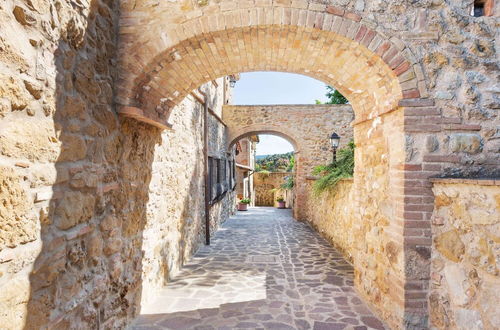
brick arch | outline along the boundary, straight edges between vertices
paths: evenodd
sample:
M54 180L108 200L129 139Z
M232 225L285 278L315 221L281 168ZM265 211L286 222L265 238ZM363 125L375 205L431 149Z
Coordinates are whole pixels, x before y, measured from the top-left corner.
M382 27L373 27L357 14L323 4L318 0L272 0L210 1L206 7L184 7L189 1L138 1L124 3L131 7L121 12L120 75L115 93L120 114L162 127L166 126L170 110L191 91L203 83L224 75L258 70L291 72L307 75L335 86L349 99L355 113L354 132L356 143L356 166L353 187L357 193L353 201L359 245L354 252L355 282L358 289L377 309L382 317L397 329L408 323L425 324L427 310L428 266L423 259L430 246L430 215L432 211L432 195L427 177L442 168L440 162L446 162L448 158L438 155L420 155L412 160L411 141L418 134L440 131L441 112L427 96L424 76L410 49L400 40L386 33ZM394 253L388 258L386 250L389 245ZM414 268L421 268L421 274L415 274ZM424 118L431 113L436 117Z
M225 75L253 71L278 71L302 74L318 79L336 87L347 97L355 110L357 121L363 121L396 109L401 98L420 98L419 84L412 63L411 54L402 42L382 35L360 22L360 16L326 6L324 11L306 10L282 7L271 10L267 7L248 9L236 9L221 13L206 14L178 25L174 31L166 32L167 41L153 40L136 49L137 56L123 56L121 83L117 90L117 102L124 106L120 111L124 115L148 122L166 124L170 109L177 104L191 91L206 82Z
M302 220L306 219L307 187L307 177L311 176L314 167L328 163L332 158L329 137L334 131L343 137L342 146L352 139L352 130L349 126L353 119L353 113L351 105L251 105L247 106L227 105L223 107L223 117L227 125L229 138L229 147L243 137L248 135L269 134L279 136L290 142L294 148L296 161L295 166L296 179L295 194L297 201L294 205L294 217ZM303 120L307 115L307 125Z

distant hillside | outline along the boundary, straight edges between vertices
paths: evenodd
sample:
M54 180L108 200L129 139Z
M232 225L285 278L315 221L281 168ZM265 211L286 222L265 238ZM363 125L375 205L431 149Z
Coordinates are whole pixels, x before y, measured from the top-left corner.
M293 152L283 154L265 155L260 155L256 156L256 172L262 171L277 172L289 172L293 171L293 168L295 163L294 154Z

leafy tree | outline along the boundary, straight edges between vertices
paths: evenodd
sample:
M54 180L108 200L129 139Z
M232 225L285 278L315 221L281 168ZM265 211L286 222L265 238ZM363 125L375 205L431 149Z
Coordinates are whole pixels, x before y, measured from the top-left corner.
M262 158L256 160L256 170L257 172L266 170L270 172L289 172L293 170L294 165L295 161L293 152L288 152L290 153L280 154L268 155Z
M292 154L292 157L290 159L289 164L287 168L287 172L293 172L293 171L295 167L295 158Z
M326 86L327 90L326 96L330 99L325 103L327 104L347 104L348 102L348 100L337 90L330 86Z
M285 181L282 185L281 183L281 189L289 190L293 189L295 183L294 180L294 176L292 175L288 175L290 176L285 177Z

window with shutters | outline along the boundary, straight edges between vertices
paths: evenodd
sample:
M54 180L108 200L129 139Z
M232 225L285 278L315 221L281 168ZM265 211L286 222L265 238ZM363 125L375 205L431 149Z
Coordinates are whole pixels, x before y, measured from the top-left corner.
M229 166L226 159L220 159L212 157L208 157L209 173L209 201L214 202L220 200L223 196L229 189L228 176L228 172Z

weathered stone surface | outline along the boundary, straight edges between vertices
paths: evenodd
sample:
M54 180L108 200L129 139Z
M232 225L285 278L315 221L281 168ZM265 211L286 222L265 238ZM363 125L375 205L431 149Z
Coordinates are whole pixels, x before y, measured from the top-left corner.
M30 280L25 276L22 278L14 279L0 286L0 317L5 327L13 329L22 329L22 325L26 319L26 304L28 303L30 296Z
M292 175L293 177L294 173L284 173L280 172L268 173L260 173L258 172L253 175L255 191L255 206L278 206L277 199L280 198L286 198L286 192L282 189L280 189L280 186L285 183L285 178ZM293 198L288 198L286 205L287 208L292 208L293 204ZM289 196L292 192L288 192Z
M498 32L496 17L470 17L471 1L380 1L332 0L326 6L323 0L295 1L204 1L199 4L187 2L111 1L26 1L4 0L0 6L1 35L0 40L0 162L9 168L16 168L16 177L28 197L28 213L40 219L42 251L36 261L37 269L58 259L72 264L45 288L36 290L46 273L31 273L33 286L29 303L7 307L28 314L27 325L68 328L125 328L132 314L136 313L142 281L146 297L185 262L200 243L203 233L200 190L203 165L194 161L201 153L200 107L191 99L183 103L184 96L202 84L229 72L253 70L277 70L306 74L332 84L348 96L357 116L355 128L357 165L354 186L355 250L356 286L394 327L421 325L426 311L422 299L405 296L405 275L412 263L404 257L405 245L428 247L432 239L428 229L431 195L426 177L448 167L482 166L496 169L500 161L498 150L498 69L495 45ZM498 275L498 223L488 188L469 195L447 195L462 202L438 209L435 219L441 219L435 236L456 229L467 248L460 263L478 274L468 278L476 289L476 280ZM54 223L59 203L68 192L94 196L96 201L90 222L62 231ZM121 251L110 256L89 256L83 243L102 219L111 214L119 223L102 237L123 237ZM161 134L155 129L126 119L117 121L114 104L143 106L148 115L159 121L171 120L174 131ZM482 149L474 154L474 142L453 156L448 136L475 131L481 138ZM69 184L76 172L70 167L97 166L99 182L96 187ZM16 257L5 266L29 274L35 259ZM220 125L211 124L211 132L222 133L211 139L213 156L227 152L214 148L226 138ZM212 228L217 226L218 215L227 215L230 197L212 209ZM440 149L427 156L424 141L430 133L440 140ZM227 100L221 88L208 99L215 112ZM51 199L34 201L41 188L55 184ZM74 295L59 296L63 283ZM40 176L40 169L50 165L55 171ZM452 261L434 251L437 260L444 264ZM42 90L25 85L24 81L39 82ZM75 108L65 106L67 97L75 98ZM65 239L79 247L65 251ZM494 328L492 320L481 319L485 328ZM398 243L389 253L385 250L389 241ZM405 151L406 136L412 145ZM474 292L482 297L483 287ZM440 297L448 297L439 287Z
M18 22L22 24L23 25L32 25L36 23L36 19L28 12L24 8L17 6L16 6L13 11L14 16Z
M12 248L20 244L24 244L34 240L38 237L37 232L37 226L33 215L30 211L30 200L26 191L22 184L22 177L18 174L11 167L0 166L0 251L7 247Z
M485 328L481 319L481 316L478 311L476 311L465 309L458 309L455 313L455 320L456 324L459 329L463 329L480 330Z
M0 77L0 94L4 100L3 102L5 107L10 111L17 111L25 109L29 103L29 95L22 84L13 77ZM5 109L3 112L7 112Z
M52 123L47 120L41 120L22 118L10 118L9 123L0 123L0 154L7 157L26 159L32 161L54 161L58 158L60 144L57 140L55 131Z
M42 96L43 87L42 87L40 83L32 80L24 80L24 84L29 93L37 100L39 100Z
M456 230L451 230L440 235L435 238L435 245L437 250L444 256L454 262L459 262L465 251L465 244L461 241L460 236Z
M498 255L500 239L500 208L498 204L500 197L500 187L492 181L457 179L441 179L434 183L433 190L436 197L433 217L442 219L433 228L434 244L432 258L432 282L429 300L431 324L440 329L444 329L456 327L462 329L493 329L498 327L500 323L498 308L500 301L497 293L500 289Z
M451 151L456 152L465 152L470 154L474 154L479 153L482 149L482 143L481 136L477 134L472 134L458 133L450 135L450 147Z
M434 136L428 136L426 142L426 147L428 152L433 152L439 149L439 142L437 138Z
M296 153L295 162L295 191L294 216L301 221L307 218L306 212L308 196L306 182L306 177L311 176L314 167L329 163L332 156L328 138L333 131L342 137L340 147L343 147L353 139L353 131L351 124L354 118L354 114L351 105L284 105L264 106L258 105L244 106L224 105L223 110L223 117L229 128L229 143L235 143L239 138L253 134L263 133L274 134L282 137L291 143ZM304 117L305 112L308 116Z
M55 223L57 227L63 230L71 228L80 223L85 222L91 219L94 213L95 201L95 196L78 192L67 192L58 205L55 211L56 218Z

